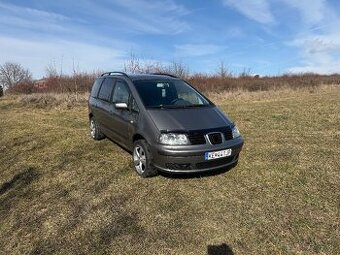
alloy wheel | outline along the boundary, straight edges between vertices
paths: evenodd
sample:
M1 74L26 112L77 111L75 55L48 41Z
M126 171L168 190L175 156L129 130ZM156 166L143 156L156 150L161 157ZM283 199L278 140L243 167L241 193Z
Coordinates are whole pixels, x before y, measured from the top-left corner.
M134 165L136 169L136 170L139 174L143 174L145 170L146 166L146 154L144 150L140 145L136 145L133 152Z
M95 138L96 129L95 122L93 119L91 119L90 124L90 133L92 138Z

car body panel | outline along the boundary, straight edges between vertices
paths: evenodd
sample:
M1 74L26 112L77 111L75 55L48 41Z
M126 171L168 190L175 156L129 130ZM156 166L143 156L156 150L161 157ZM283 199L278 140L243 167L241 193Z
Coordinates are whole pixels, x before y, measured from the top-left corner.
M228 126L232 125L232 122L221 114L218 114L219 110L214 106L209 106L207 107L188 108L182 109L148 109L147 111L150 115L159 130L185 130L208 129L214 127Z

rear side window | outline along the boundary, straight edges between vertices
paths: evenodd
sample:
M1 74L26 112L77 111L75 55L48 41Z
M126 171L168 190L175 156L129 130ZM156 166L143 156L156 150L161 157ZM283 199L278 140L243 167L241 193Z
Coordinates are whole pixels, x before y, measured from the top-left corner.
M124 81L118 80L117 81L115 87L115 88L112 100L115 103L124 103L128 104L129 98L129 94L130 96L129 90L127 85Z
M114 83L112 78L105 78L104 82L103 82L98 95L98 98L102 100L109 101L111 97L111 95L113 88Z
M100 86L102 83L104 79L102 78L98 78L100 79L96 79L96 80L92 87L91 93L91 97L97 97L100 87Z

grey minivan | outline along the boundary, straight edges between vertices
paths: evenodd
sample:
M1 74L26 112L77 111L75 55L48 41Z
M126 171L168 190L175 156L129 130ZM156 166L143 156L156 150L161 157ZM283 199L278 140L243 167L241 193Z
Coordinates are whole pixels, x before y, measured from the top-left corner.
M156 175L158 171L177 173L186 173L203 172L232 167L236 165L244 142L236 125L225 115L207 98L186 82L174 76L166 74L137 74L131 75L121 72L109 72L101 75L94 83L88 102L89 110L90 132L92 138L98 140L107 137L132 153L135 170L141 177L148 177Z

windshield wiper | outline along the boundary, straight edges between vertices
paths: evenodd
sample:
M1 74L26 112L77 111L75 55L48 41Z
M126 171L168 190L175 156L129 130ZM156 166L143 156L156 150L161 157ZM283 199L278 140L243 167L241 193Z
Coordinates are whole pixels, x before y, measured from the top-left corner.
M153 106L148 106L145 108L154 109L162 109L166 108L162 105L155 105Z
M198 104L196 105L161 105L149 106L146 108L153 109L180 109L202 107L207 107L211 105Z
M187 105L183 107L187 108L191 108L202 107L207 107L211 105L199 104L195 104L197 105Z

